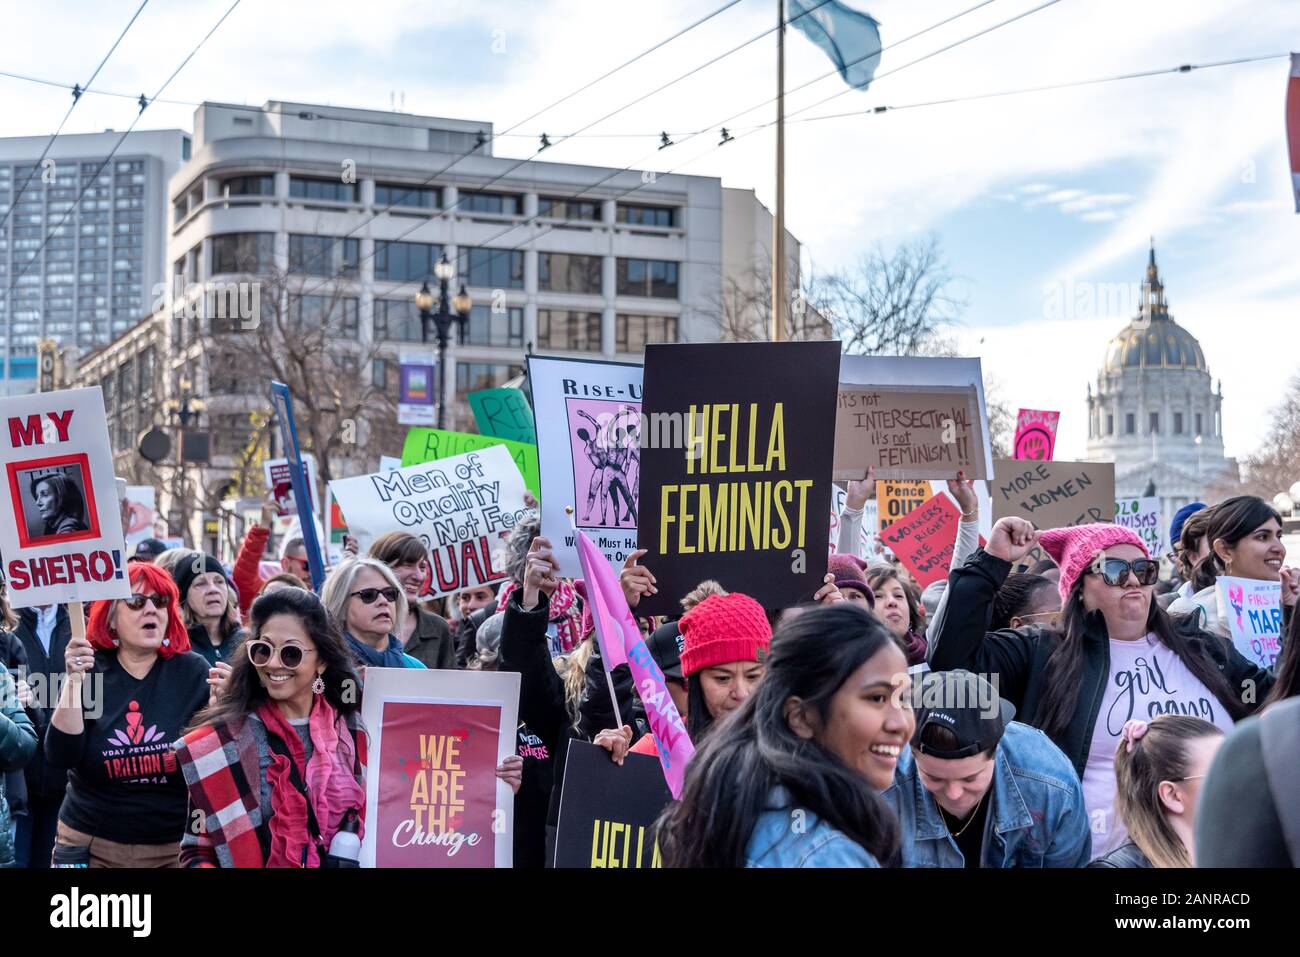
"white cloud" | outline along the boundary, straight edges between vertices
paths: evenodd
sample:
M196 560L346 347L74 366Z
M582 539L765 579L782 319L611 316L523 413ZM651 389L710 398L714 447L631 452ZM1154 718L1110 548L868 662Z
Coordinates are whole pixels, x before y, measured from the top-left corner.
M1118 217L1118 213L1113 210L1098 210L1084 213L1080 217L1083 221L1092 222L1102 222L1114 220Z

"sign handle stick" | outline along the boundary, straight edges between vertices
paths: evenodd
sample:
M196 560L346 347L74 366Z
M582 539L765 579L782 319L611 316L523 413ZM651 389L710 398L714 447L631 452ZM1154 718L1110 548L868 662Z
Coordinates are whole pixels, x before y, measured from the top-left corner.
M598 645L602 651L602 663L611 700L611 704L615 715L617 729L621 730L624 725L618 705L610 669L603 652L603 643L598 641ZM575 511L573 506L566 506L565 511L570 525L576 536L577 530L574 515ZM600 632L599 615L595 614L593 609L592 621L600 636Z
M82 601L76 600L67 603L71 637L77 639L85 639L85 622Z

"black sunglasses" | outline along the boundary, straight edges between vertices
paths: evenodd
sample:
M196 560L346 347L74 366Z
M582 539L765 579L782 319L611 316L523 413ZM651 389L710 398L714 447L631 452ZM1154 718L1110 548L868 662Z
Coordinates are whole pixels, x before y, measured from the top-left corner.
M373 604L381 596L390 603L396 604L401 593L399 589L394 587L387 587L382 589L374 588L364 588L350 593L350 597L359 597L364 604Z
M1108 586L1120 586L1124 585L1131 570L1140 585L1145 586L1153 585L1157 580L1159 572L1159 565L1156 561L1146 558L1135 559L1131 561L1117 558L1105 558L1095 563L1092 570L1101 577Z
M256 666L261 667L268 666L275 655L275 647L268 642L263 640L255 640L248 643L248 656L251 663ZM279 658L283 667L290 670L296 669L302 662L304 655L304 649L300 646L292 644L284 644L279 649Z
M133 594L128 598L119 600L131 611L138 611L144 608L146 602L151 602L156 609L166 609L169 604L168 596L156 593L149 595Z

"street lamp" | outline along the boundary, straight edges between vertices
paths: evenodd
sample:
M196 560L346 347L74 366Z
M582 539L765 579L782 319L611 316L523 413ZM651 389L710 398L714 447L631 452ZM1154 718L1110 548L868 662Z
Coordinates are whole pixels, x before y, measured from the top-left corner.
M183 377L178 382L179 389L182 394L180 399L172 398L165 401L162 408L169 414L175 416L178 424L175 449L176 465L173 496L181 515L179 528L183 532L185 527L184 516L185 484L184 477L184 436L192 421L196 422L206 407L204 400L191 392L192 384L189 379Z
M439 285L437 312L433 311L434 297L426 281L413 298L421 319L422 342L428 343L430 324L434 324L438 349L438 428L445 428L446 355L452 324L456 324L458 332L458 342L463 344L465 331L472 307L472 301L463 282L456 296L449 298L449 284L455 279L455 267L443 253L432 268Z

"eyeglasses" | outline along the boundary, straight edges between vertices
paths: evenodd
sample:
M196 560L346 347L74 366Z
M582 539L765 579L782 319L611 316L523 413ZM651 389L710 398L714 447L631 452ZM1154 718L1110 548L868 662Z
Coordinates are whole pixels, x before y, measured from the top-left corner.
M1130 570L1136 578L1139 584L1144 586L1153 585L1158 578L1159 566L1157 562L1146 558L1135 559L1131 561L1117 558L1105 558L1094 565L1093 571L1101 576L1106 585L1121 586L1126 582Z
M1186 781L1203 778L1207 776L1207 774L1200 774L1196 775L1190 775L1185 777L1168 779L1171 783L1174 783Z
M131 611L139 611L145 607L146 602L151 602L156 609L164 610L170 605L168 596L160 594L143 595L139 594L132 594L131 596L120 601Z
M1048 618L1047 624L1052 627L1055 627L1059 621L1061 613L1060 611L1047 612L1016 616L1021 622L1026 622L1041 618Z
M276 649L271 643L261 640L255 640L248 643L247 652L250 662L254 665L260 667L268 666L276 655ZM306 651L302 646L291 644L281 645L278 652L280 662L285 669L296 670L302 662Z
M364 604L373 604L381 596L390 603L396 604L401 593L399 589L394 587L387 587L382 589L374 588L364 588L350 593L350 597L359 597Z

